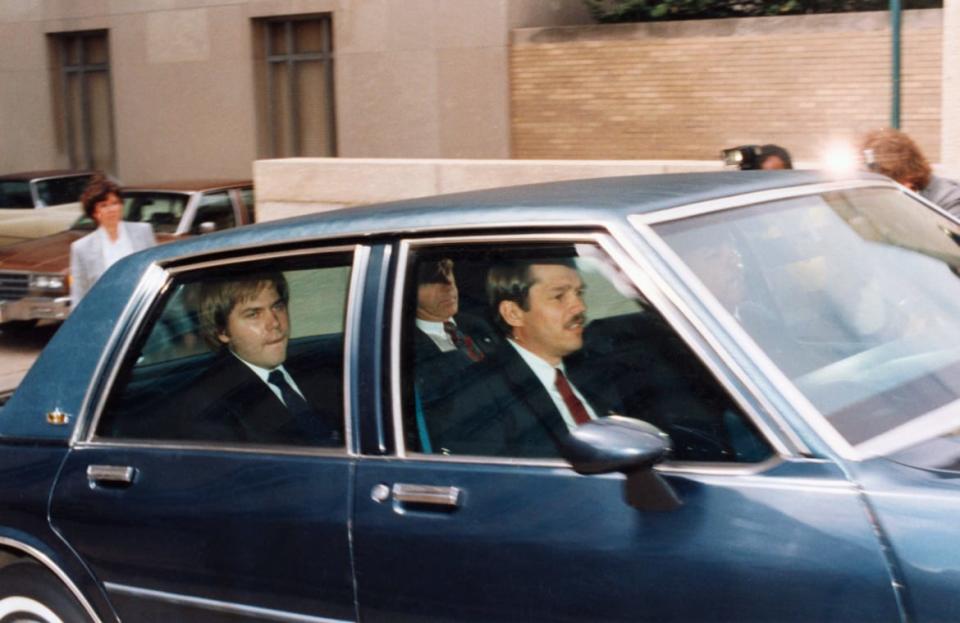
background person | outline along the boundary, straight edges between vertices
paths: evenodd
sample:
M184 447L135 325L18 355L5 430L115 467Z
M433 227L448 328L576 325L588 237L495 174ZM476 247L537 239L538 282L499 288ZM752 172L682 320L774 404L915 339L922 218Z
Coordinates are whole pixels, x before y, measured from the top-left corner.
M867 133L862 139L861 149L868 168L891 178L955 215L960 215L960 184L952 180L933 175L931 166L915 142L907 134L892 128L886 128Z
M760 147L760 153L758 159L759 169L766 170L793 169L792 160L788 151L784 148L774 144L767 144Z
M116 184L102 176L95 176L86 187L80 199L84 212L97 223L97 230L72 243L70 249L70 290L71 306L75 307L95 282L111 265L124 256L155 245L156 241L152 227L147 223L123 222L123 203L120 197L120 189Z

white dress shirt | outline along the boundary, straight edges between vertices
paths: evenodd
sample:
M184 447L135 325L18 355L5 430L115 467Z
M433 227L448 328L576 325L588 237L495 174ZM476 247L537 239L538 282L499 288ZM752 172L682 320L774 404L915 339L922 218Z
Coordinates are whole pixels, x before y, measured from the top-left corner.
M437 346L441 352L448 352L456 350L457 346L453 342L449 334L445 331L443 322L429 321L417 318L415 322L417 327L427 335ZM456 323L451 318L450 322Z
M558 366L554 366L518 344L512 339L506 340L511 344L523 359L531 370L542 384L570 430L575 429L577 425L574 419L555 384L557 368L566 375L566 370L562 361ZM591 419L596 419L596 414L587 400L577 389L567 377L568 382L575 396L580 400Z

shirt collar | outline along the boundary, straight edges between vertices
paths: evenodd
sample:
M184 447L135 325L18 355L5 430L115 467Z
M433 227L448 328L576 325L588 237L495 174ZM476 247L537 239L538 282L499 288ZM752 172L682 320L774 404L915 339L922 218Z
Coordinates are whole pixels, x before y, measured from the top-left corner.
M243 359L230 350L231 355L244 364L260 378L263 382L267 383L269 374L274 370L280 370L289 383L290 379L289 376L282 365L269 369L264 368L251 363Z
M446 337L448 336L444 328L444 323L442 322L424 320L417 318L415 322L417 327L425 333ZM455 321L451 318L448 322L453 322L455 326Z
M559 369L566 374L565 368L563 362L556 366L551 365L543 359L520 345L511 338L506 341L516 350L545 387L549 388L555 386L556 376L556 370Z

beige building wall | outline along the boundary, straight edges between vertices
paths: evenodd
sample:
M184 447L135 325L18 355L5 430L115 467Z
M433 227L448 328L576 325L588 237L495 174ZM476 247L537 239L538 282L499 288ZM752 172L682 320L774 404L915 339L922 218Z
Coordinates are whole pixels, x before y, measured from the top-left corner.
M889 125L891 93L889 16L887 12L842 14L515 30L511 55L513 155L518 158L621 158L704 159L717 157L721 149L747 143L777 143L790 150L795 159L815 161L830 143L851 139L864 130ZM903 24L902 129L913 136L932 161L940 158L941 64L941 10L905 11Z
M264 135L258 133L253 18L318 13L333 14L338 155L352 157L412 157L497 158L510 156L508 52L510 30L519 27L589 22L581 0L0 0L0 81L5 85L0 95L0 172L68 165L52 95L54 82L46 34L96 29L109 30L117 174L124 182L209 177L250 177L253 160L266 154Z

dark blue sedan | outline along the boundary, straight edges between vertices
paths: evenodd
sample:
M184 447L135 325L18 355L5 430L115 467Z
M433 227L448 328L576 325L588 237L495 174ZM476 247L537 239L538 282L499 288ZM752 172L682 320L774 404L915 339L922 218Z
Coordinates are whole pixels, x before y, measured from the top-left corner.
M115 264L62 326L0 415L0 620L72 621L476 621L667 621L928 622L960 619L960 458L960 223L898 185L870 174L840 181L811 171L673 175L567 182L438 197L333 212L224 232L146 250Z

